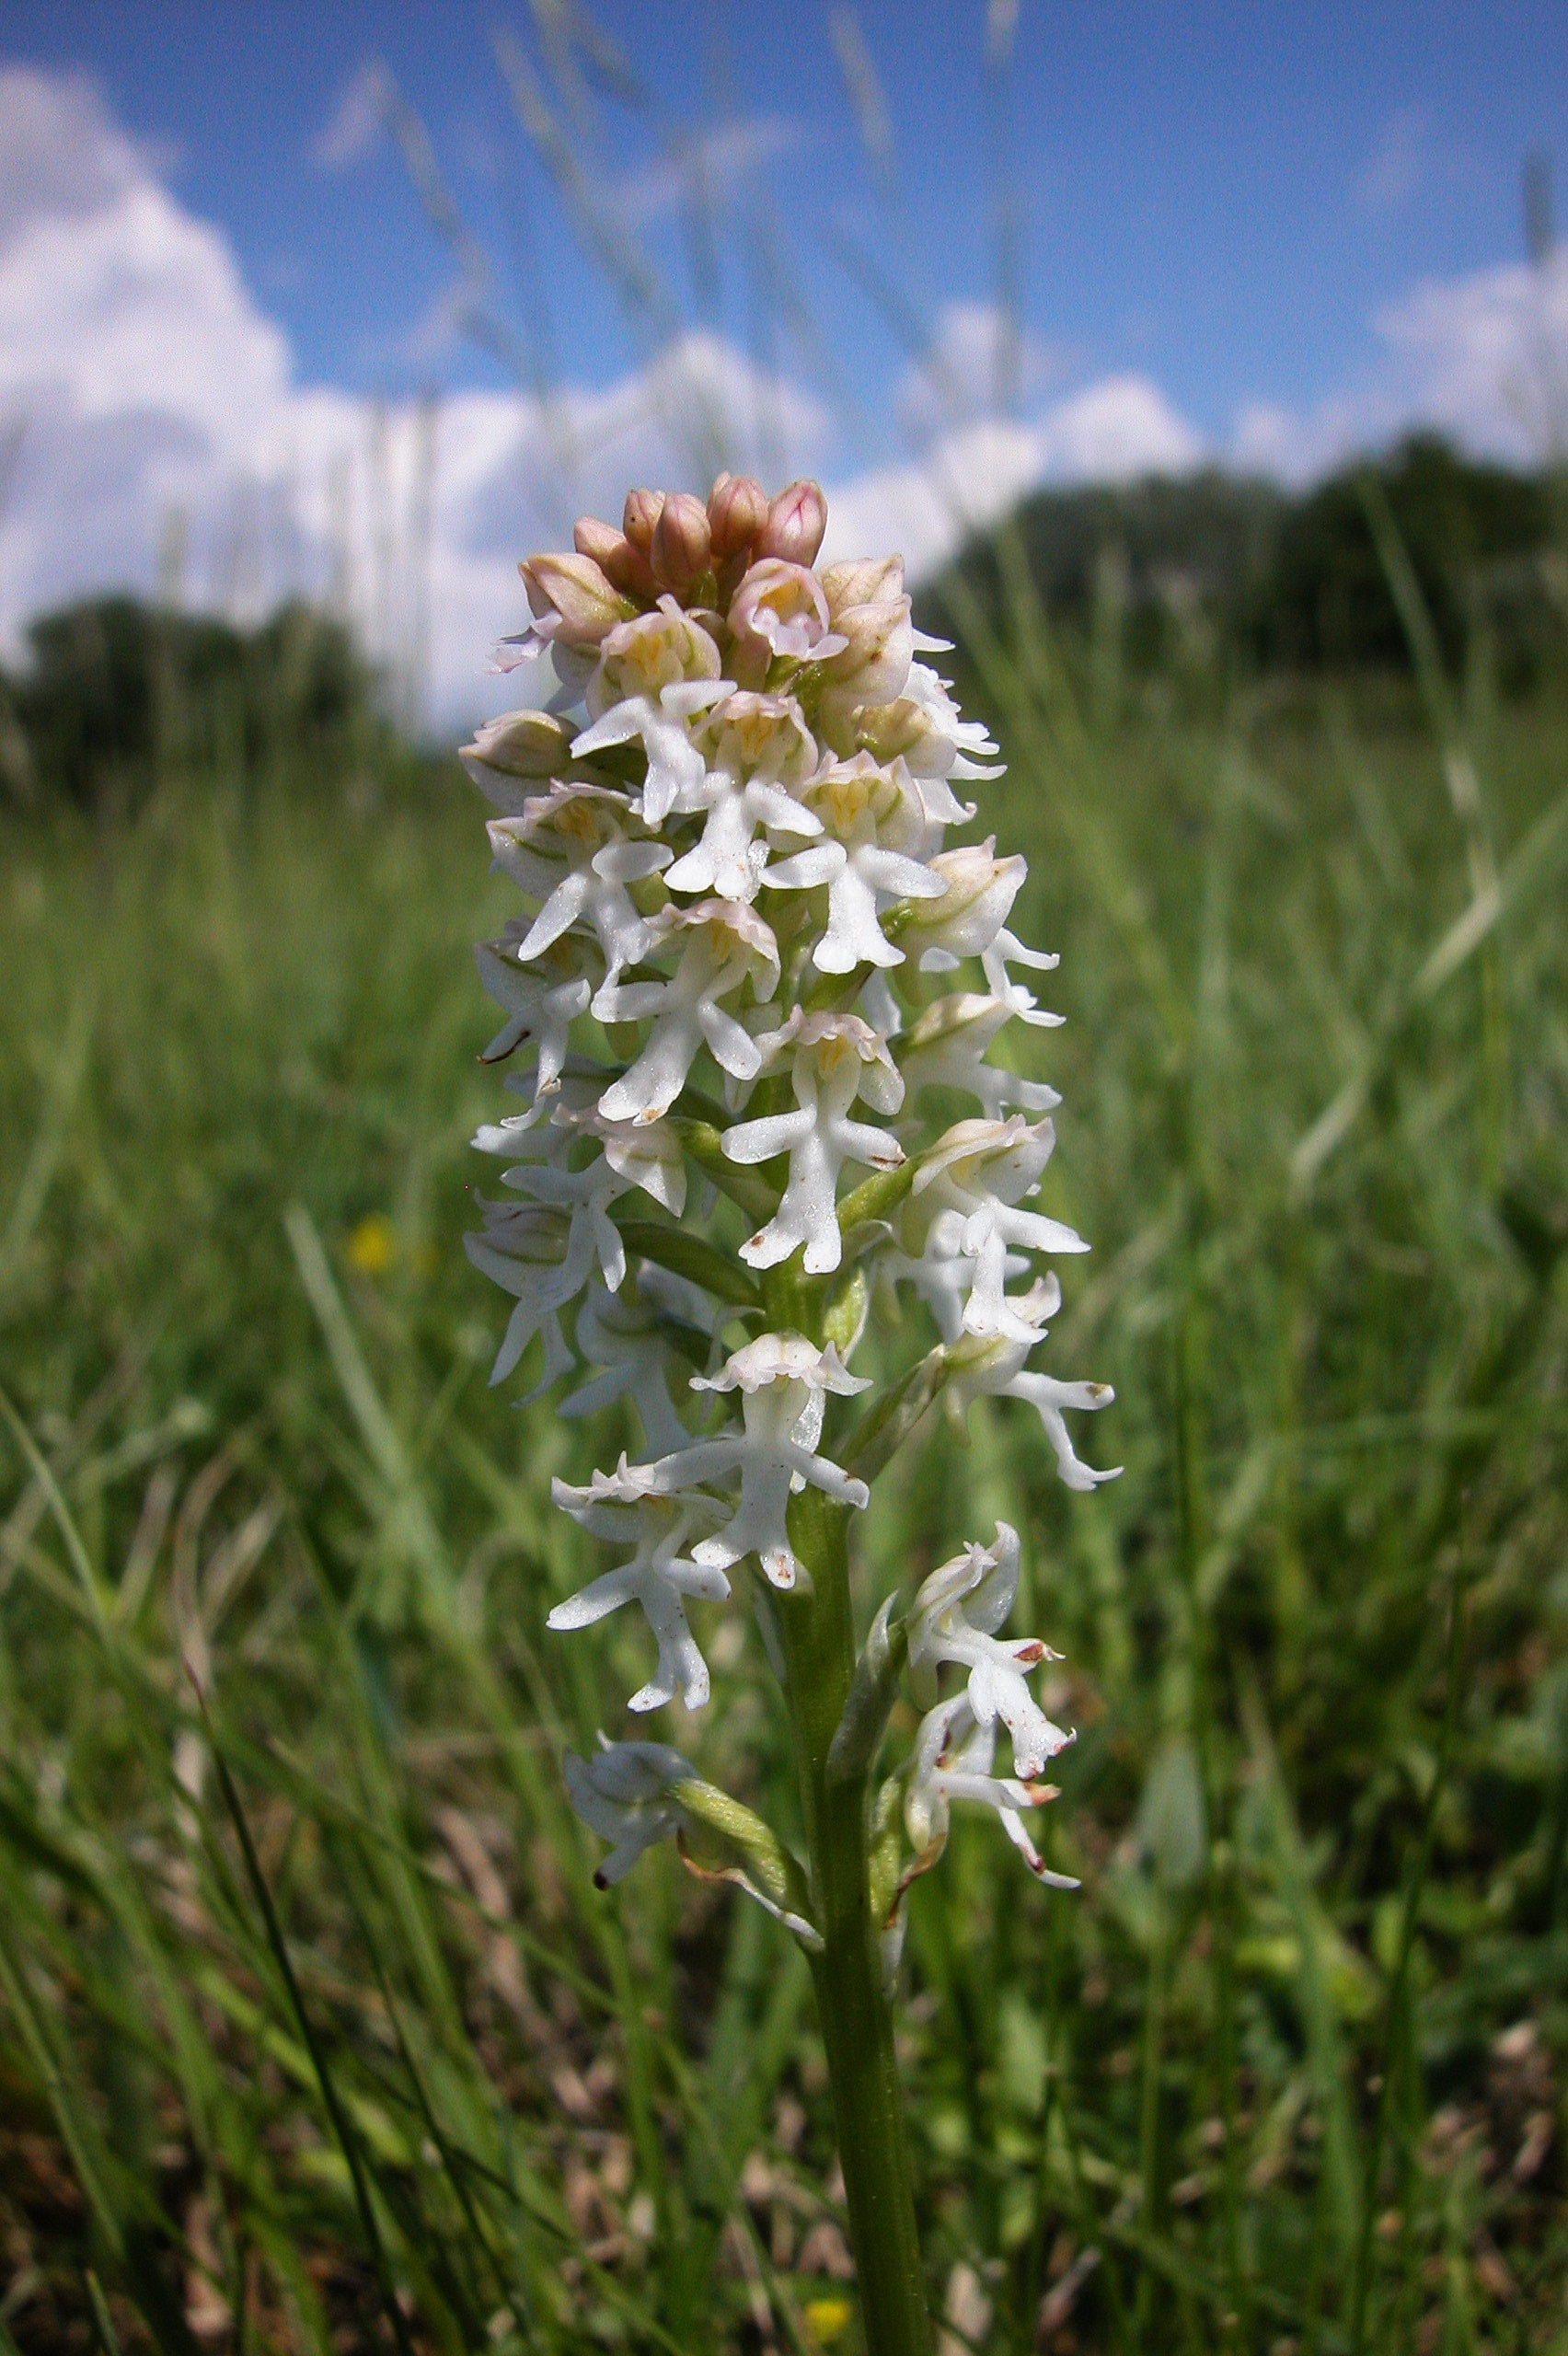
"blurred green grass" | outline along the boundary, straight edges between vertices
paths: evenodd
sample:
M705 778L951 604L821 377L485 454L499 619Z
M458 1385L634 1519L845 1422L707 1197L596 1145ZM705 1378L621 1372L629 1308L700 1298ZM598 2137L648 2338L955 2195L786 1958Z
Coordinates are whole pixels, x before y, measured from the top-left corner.
M1050 1363L1117 1386L1089 1442L1124 1476L1088 1500L1060 1490L1032 1416L986 1403L965 1450L928 1435L887 1476L859 1538L863 1609L1004 1513L1028 1533L1021 1614L1067 1657L1050 1706L1079 1727L1049 1832L1081 1896L1042 1893L982 1822L912 1895L905 2045L928 2255L951 2349L1547 2349L1567 2345L1568 1612L1563 1252L1568 1246L1568 710L1550 679L1524 704L1419 662L1417 681L1224 686L1200 661L1130 676L1113 613L1074 651L1053 638L1003 540L996 605L963 611L965 691L994 718L1011 767L981 817L1032 860L1028 931L1064 955L1038 1068L1066 1098L1048 1193L1096 1248L1069 1270ZM486 1389L495 1311L460 1256L472 1126L498 1101L467 947L498 915L476 802L454 768L386 755L353 789L306 767L245 793L209 774L168 777L133 824L7 814L0 895L0 1366L9 1399L0 1563L0 2205L9 2278L0 2324L17 2347L853 2348L823 2068L798 1958L771 1926L659 1856L607 1900L559 1795L555 1753L619 1722L620 1661L542 1634L578 1542L547 1509L548 1482L621 1444ZM656 1727L787 1823L785 1734L751 1632L731 1615L707 1720Z

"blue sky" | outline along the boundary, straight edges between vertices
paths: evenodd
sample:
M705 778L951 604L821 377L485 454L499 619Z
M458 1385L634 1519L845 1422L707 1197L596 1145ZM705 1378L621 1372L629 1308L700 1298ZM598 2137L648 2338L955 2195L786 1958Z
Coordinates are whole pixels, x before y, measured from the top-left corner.
M254 414L257 479L280 479L278 449L321 451L357 401L401 417L432 387L446 396L443 434L478 433L535 371L570 387L591 422L598 395L628 406L661 346L700 329L709 366L777 378L781 460L841 477L869 525L883 510L851 486L893 479L912 451L993 406L999 216L1013 219L1025 346L1002 398L1021 430L959 458L993 506L1030 479L1223 458L1301 476L1425 414L1479 444L1526 451L1513 369L1530 342L1518 197L1523 156L1537 149L1568 168L1568 39L1561 6L1020 6L1007 76L987 75L985 7L908 0L857 12L892 128L888 169L871 167L836 51L830 6L600 4L637 87L630 103L583 87L571 141L579 164L672 291L668 313L629 328L521 130L492 47L493 5L260 5L0 0L0 165L30 187L9 300L0 249L0 325L47 283L38 240L72 222L97 240L86 337L100 336L104 284L125 311L137 283L167 285L134 329L139 350L167 335L167 387L143 372L119 409L114 467L133 445L164 453L140 493L199 505L196 460L169 456L181 434L213 442L226 485L249 462L219 415L224 335L252 355L236 375L235 413ZM379 60L428 133L440 170L490 261L485 296L519 359L509 368L460 331L455 263L425 219L370 73ZM868 294L859 249L944 355L943 402L920 398L884 294ZM717 201L716 275L693 277L680 145L706 159ZM814 326L791 334L755 260L767 237L787 251ZM93 414L100 466L120 344L66 389L73 414ZM10 367L36 455L60 405L35 358ZM509 20L563 122L572 107L525 9ZM0 584L0 630L14 632L38 525ZM59 500L86 460L60 447L26 495ZM105 194L99 216L70 191L75 142ZM39 92L61 94L63 133L38 130ZM193 390L201 336L214 337L210 391ZM926 517L931 552L952 535ZM152 523L133 537L145 570Z
M1023 0L1012 70L1010 171L1026 223L1024 278L1028 320L1070 372L1134 364L1153 371L1183 412L1214 435L1247 398L1309 406L1368 365L1368 323L1378 306L1424 275L1455 276L1518 252L1520 160L1530 148L1568 151L1568 22L1551 6L1031 6ZM434 355L411 342L450 274L389 141L349 168L323 169L314 151L359 68L380 55L424 121L464 207L504 252L508 207L526 212L552 289L560 366L598 381L623 361L628 346L514 121L490 47L490 6L195 6L142 0L9 0L0 14L3 53L51 67L85 67L101 82L124 126L169 157L173 185L196 213L223 224L259 296L291 334L302 373L372 391L426 376ZM801 220L800 265L847 352L856 345L857 298L828 242L837 215L867 222L872 243L887 246L823 6L771 5L726 9L633 0L603 13L673 126L737 119L794 133L764 175L782 213ZM994 285L994 113L986 100L982 9L909 0L860 14L891 112L908 251L929 297L985 297ZM611 106L605 118L634 182L656 152L641 123ZM448 381L486 381L496 372L469 347L440 355ZM860 337L867 384L887 355L881 327ZM666 214L653 237L679 263Z

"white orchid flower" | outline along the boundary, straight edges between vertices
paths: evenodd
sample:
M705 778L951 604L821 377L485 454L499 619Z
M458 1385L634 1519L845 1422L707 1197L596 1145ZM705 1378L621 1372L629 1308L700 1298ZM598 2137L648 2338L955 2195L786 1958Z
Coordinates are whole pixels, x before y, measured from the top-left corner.
M838 1502L862 1508L869 1499L866 1485L815 1452L826 1392L851 1395L870 1386L847 1371L831 1345L822 1351L801 1336L766 1334L731 1355L718 1376L692 1378L692 1389L741 1392L744 1429L698 1441L658 1461L651 1471L663 1494L674 1495L739 1472L740 1499L726 1527L693 1549L695 1562L721 1569L755 1553L769 1582L779 1588L794 1588L803 1570L790 1543L785 1519L790 1490L810 1484Z
M514 928L499 940L477 944L476 956L481 983L508 1018L479 1056L486 1064L506 1058L525 1038L537 1045L536 1098L556 1091L566 1060L571 1022L588 1011L595 985L593 976L583 971L583 952L591 953L588 942L568 937L550 943L528 967L519 961L522 928Z
M705 814L701 839L666 872L666 885L676 892L712 892L721 898L751 901L763 882L773 835L809 839L821 835L824 822L795 797L816 766L816 746L793 698L739 691L728 696L709 712L695 738L708 765L701 784L681 795L680 809Z
M1027 873L1027 863L1020 855L997 859L994 836L982 844L937 852L928 862L931 873L940 881L941 892L908 916L901 937L923 971L950 970L966 957L984 957L999 935Z
M879 913L899 900L939 898L947 887L918 855L927 841L928 825L924 807L906 770L897 762L884 770L863 752L821 771L805 791L804 801L821 818L830 837L769 867L767 880L770 887L790 890L828 887L828 923L812 955L820 971L848 974L860 963L889 967L904 963L905 952L885 940L878 921Z
M686 943L674 976L605 988L595 1002L595 1011L610 1022L652 1018L651 1035L632 1067L605 1093L600 1109L612 1120L652 1121L667 1111L686 1083L693 1063L705 1044L723 1070L738 1078L752 1079L761 1066L761 1051L743 1024L719 1004L751 983L759 998L778 980L778 953L772 930L752 909L736 901L712 899L691 908L669 907L650 923L650 941L661 946L682 939Z
M979 1102L988 1121L1001 1122L1010 1105L1033 1114L1046 1113L1061 1102L1058 1092L1044 1082L1027 1080L985 1061L986 1052L1014 1012L1003 1000L986 994L952 992L930 1003L900 1041L896 1057L912 1101L927 1086L940 1086L969 1093Z
M549 1288L551 1307L559 1311L580 1291L595 1259L607 1289L617 1292L625 1277L627 1263L621 1234L608 1217L609 1206L628 1191L640 1189L677 1214L685 1200L685 1163L678 1139L666 1124L634 1126L605 1122L599 1113L574 1114L561 1108L548 1129L534 1132L530 1143L548 1159L525 1161L502 1173L502 1182L566 1220L566 1239L558 1274ZM586 1167L574 1171L562 1164L574 1136L590 1134L603 1149ZM511 1356L513 1365L528 1337L526 1333ZM502 1250L488 1229L484 1245Z
M1040 1176L1053 1150L1055 1132L1048 1116L1032 1125L1017 1114L1005 1121L965 1121L953 1125L923 1158L912 1183L909 1224L929 1219L933 1228L943 1214L955 1214L942 1232L952 1237L951 1248L975 1259L977 1265L973 1306L965 1311L965 1329L971 1333L998 1330L985 1320L1003 1296L1008 1249L1078 1253L1090 1248L1074 1230L1058 1221L1018 1207L1022 1198L1037 1193Z
M546 1625L558 1632L589 1626L633 1600L640 1605L659 1648L655 1674L630 1698L627 1707L640 1713L667 1704L678 1693L688 1711L705 1705L710 1695L709 1671L686 1619L686 1598L722 1602L731 1591L722 1570L689 1560L683 1551L694 1531L709 1526L721 1508L698 1495L677 1500L651 1489L645 1468L628 1468L624 1458L615 1476L595 1473L590 1484L577 1488L559 1479L551 1482L551 1501L594 1536L634 1546L629 1559L594 1579L548 1613Z
M594 1884L602 1889L618 1882L651 1845L675 1836L687 1822L683 1809L670 1796L672 1786L696 1779L696 1769L677 1751L667 1746L644 1742L611 1743L601 1734L599 1751L586 1761L569 1750L563 1757L563 1773L571 1807L590 1830L615 1845L594 1872Z
M905 1807L905 1827L917 1858L916 1871L928 1869L940 1856L948 1838L951 1803L967 1802L996 1809L1003 1828L1036 1878L1045 1886L1068 1890L1080 1887L1077 1880L1048 1869L1035 1849L1021 1820L1025 1812L1046 1804L1057 1796L1053 1786L1013 1777L997 1778L991 1773L995 1746L995 1725L976 1723L967 1695L961 1694L928 1712L917 1730Z
M991 780L1006 773L1006 765L997 762L997 748L984 722L964 720L951 693L951 685L928 665L912 662L904 690L904 698L923 714L939 741L953 745L954 756L950 766L939 772L944 777L976 781ZM933 641L923 641L927 651L932 651Z
M483 1231L464 1234L465 1250L472 1265L513 1296L517 1303L510 1319L489 1380L493 1387L513 1372L536 1334L543 1336L544 1373L528 1398L536 1396L576 1363L560 1326L559 1313L582 1289L594 1261L594 1237L580 1222L536 1206L499 1203L476 1196L484 1222Z
M1066 1381L1025 1369L1025 1358L1043 1337L1038 1332L1028 1345L1001 1337L986 1340L968 1337L944 1387L944 1405L951 1420L962 1423L975 1398L989 1396L1020 1399L1036 1409L1055 1456L1059 1477L1068 1488L1084 1493L1120 1475L1121 1466L1101 1470L1084 1464L1075 1452L1065 1419L1065 1412L1096 1412L1113 1403L1115 1394L1112 1386L1095 1381Z
M786 1026L767 1042L773 1061L789 1052L797 1110L736 1125L723 1134L723 1152L737 1164L755 1165L789 1154L789 1182L776 1215L739 1248L743 1259L759 1269L776 1265L803 1244L806 1273L828 1273L840 1265L842 1245L836 1213L837 1178L846 1161L881 1169L896 1168L905 1157L891 1132L848 1117L857 1095L883 1113L896 1112L904 1098L904 1083L882 1041L859 1016L825 1013L804 1015L796 1008Z
M627 795L594 785L556 783L548 794L533 798L521 816L490 822L488 830L496 864L543 905L516 950L519 963L529 963L575 925L587 924L597 939L606 966L598 997L612 987L623 967L642 958L649 942L648 927L626 888L671 863L668 847L654 841L628 838L622 821L631 811Z
M1001 1641L997 1637L1016 1600L1020 1570L1020 1542L1015 1529L999 1521L990 1548L975 1542L927 1576L916 1595L909 1617L909 1665L912 1692L918 1708L930 1709L939 1699L938 1671L947 1662L962 1666L967 1673L969 1704L976 1724L989 1728L999 1718L1012 1738L1015 1774L1028 1781L1040 1776L1047 1761L1073 1738L1047 1719L1029 1690L1024 1672L1044 1660L1061 1658L1038 1639Z
M525 630L502 639L495 649L492 668L507 673L548 648L559 665L572 671L630 611L626 599L617 593L595 560L580 551L539 554L519 566L532 616Z
M956 1345L968 1330L964 1322L981 1275L979 1255L963 1251L962 1223L953 1213L942 1213L926 1228L922 1248L912 1253L895 1246L884 1252L875 1267L879 1283L892 1287L907 1282L928 1309L944 1345ZM1055 1313L1060 1302L1060 1287L1054 1275L1047 1274L1023 1296L1004 1295L1007 1317L1022 1320L1019 1339L1027 1336L1031 1347L1043 1337L1041 1322ZM1003 1283L1027 1273L1031 1264L1025 1254L1007 1253L1000 1272Z
M728 693L719 650L709 633L685 613L673 596L665 594L653 612L620 623L606 635L586 696L593 724L575 738L571 750L579 759L605 748L640 740L647 755L647 772L639 813L649 828L661 826L681 793L699 787L706 768L702 754L690 741L687 724L692 717Z
M882 595L837 608L833 614L834 628L847 642L824 664L817 710L820 728L831 744L853 749L856 720L863 709L883 707L901 696L909 672L914 642L909 596Z
M628 1299L628 1288L615 1295L592 1283L577 1316L573 1344L579 1357L594 1372L560 1403L559 1413L571 1419L589 1415L624 1396L637 1408L650 1456L676 1452L687 1445L690 1436L672 1400L671 1380L677 1380L682 1393L687 1390L693 1362L672 1341L673 1322L649 1296L649 1268L645 1265L639 1277L635 1298Z
M766 557L751 566L739 583L726 618L734 641L732 666L737 680L744 687L762 687L773 659L824 660L840 653L848 641L833 628L824 588L809 567L778 557Z

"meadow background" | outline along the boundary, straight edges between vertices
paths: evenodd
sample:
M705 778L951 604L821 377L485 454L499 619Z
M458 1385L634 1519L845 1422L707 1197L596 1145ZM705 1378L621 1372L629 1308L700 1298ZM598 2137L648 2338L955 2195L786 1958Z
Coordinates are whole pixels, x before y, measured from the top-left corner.
M1047 1832L1079 1896L1041 1891L978 1821L912 1894L902 2038L933 2298L959 2350L1546 2350L1568 2347L1568 488L1550 440L1532 467L1482 467L1422 439L1300 494L1220 473L1034 498L963 550L919 600L1009 763L981 816L1032 862L1024 930L1063 954L1039 1069L1065 1094L1047 1201L1096 1247L1068 1276L1051 1362L1116 1385L1090 1441L1124 1477L1087 1499L1058 1486L1032 1419L985 1402L966 1449L932 1432L886 1478L859 1540L862 1613L1004 1513L1027 1533L1020 1618L1063 1652L1047 1705L1078 1729ZM0 2350L853 2350L858 2340L822 2058L803 1963L773 1925L659 1854L605 1897L556 1766L606 1724L635 1632L557 1648L542 1621L584 1569L547 1488L634 1438L487 1389L498 1315L461 1254L473 1128L497 1101L468 945L501 917L473 789L344 621L302 601L246 628L144 601L89 599L52 618L0 688ZM710 1641L716 1698L694 1744L706 1768L786 1826L794 1808L784 1719L735 1614Z

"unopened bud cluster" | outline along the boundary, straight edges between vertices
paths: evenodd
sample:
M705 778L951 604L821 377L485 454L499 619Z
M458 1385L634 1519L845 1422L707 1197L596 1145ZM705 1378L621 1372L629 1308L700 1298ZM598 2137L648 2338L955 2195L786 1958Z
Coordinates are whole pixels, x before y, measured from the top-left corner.
M497 653L508 671L548 648L558 687L547 709L514 711L480 728L463 758L494 806L490 848L527 906L478 956L504 1019L486 1057L530 1057L507 1082L524 1106L475 1140L507 1164L469 1255L515 1299L494 1380L537 1349L537 1390L579 1375L560 1411L578 1415L625 1396L643 1428L643 1459L554 1492L558 1504L623 1558L549 1616L553 1628L579 1628L635 1600L648 1620L657 1660L629 1708L706 1703L710 1678L686 1617L687 1601L721 1602L745 1565L776 1666L771 1596L810 1581L790 1537L790 1499L811 1488L852 1512L868 1502L867 1478L938 1397L959 1423L982 1395L1020 1400L1037 1412L1065 1482L1083 1489L1104 1478L1074 1452L1065 1412L1106 1404L1109 1389L1032 1369L1061 1295L1033 1257L1086 1249L1073 1230L1030 1207L1052 1150L1054 1091L987 1059L1005 1028L1054 1023L1019 974L1053 965L1008 929L1027 866L987 840L949 845L976 814L954 788L999 775L984 728L963 720L914 625L898 557L816 566L827 514L815 484L797 482L770 500L751 479L721 476L708 498L633 491L619 527L583 517L571 552L536 555L521 567L533 620ZM894 1633L923 1722L880 1816L872 1867L879 1917L895 1933L903 1888L940 1852L953 1799L990 1804L1036 1874L1050 1879L1022 1824L1064 1735L1043 1716L1024 1681L1045 1647L997 1637L1018 1586L1019 1540L1007 1526L928 1577ZM615 1879L651 1840L704 1826L740 1860L736 1877L811 1943L810 1889L768 1832L664 1745L618 1742L567 1770L578 1813L616 1844L602 1875ZM824 1419L871 1386L850 1368L870 1311L896 1315L904 1295L918 1302L933 1331L917 1382L834 1415L859 1418L827 1453ZM885 1612L868 1644L869 1678L894 1657ZM811 1298L813 1339L778 1309ZM943 1126L928 1112L956 1096L975 1109ZM992 1774L998 1729L1010 1745L1012 1774ZM963 1667L963 1689L943 1697L942 1665Z

